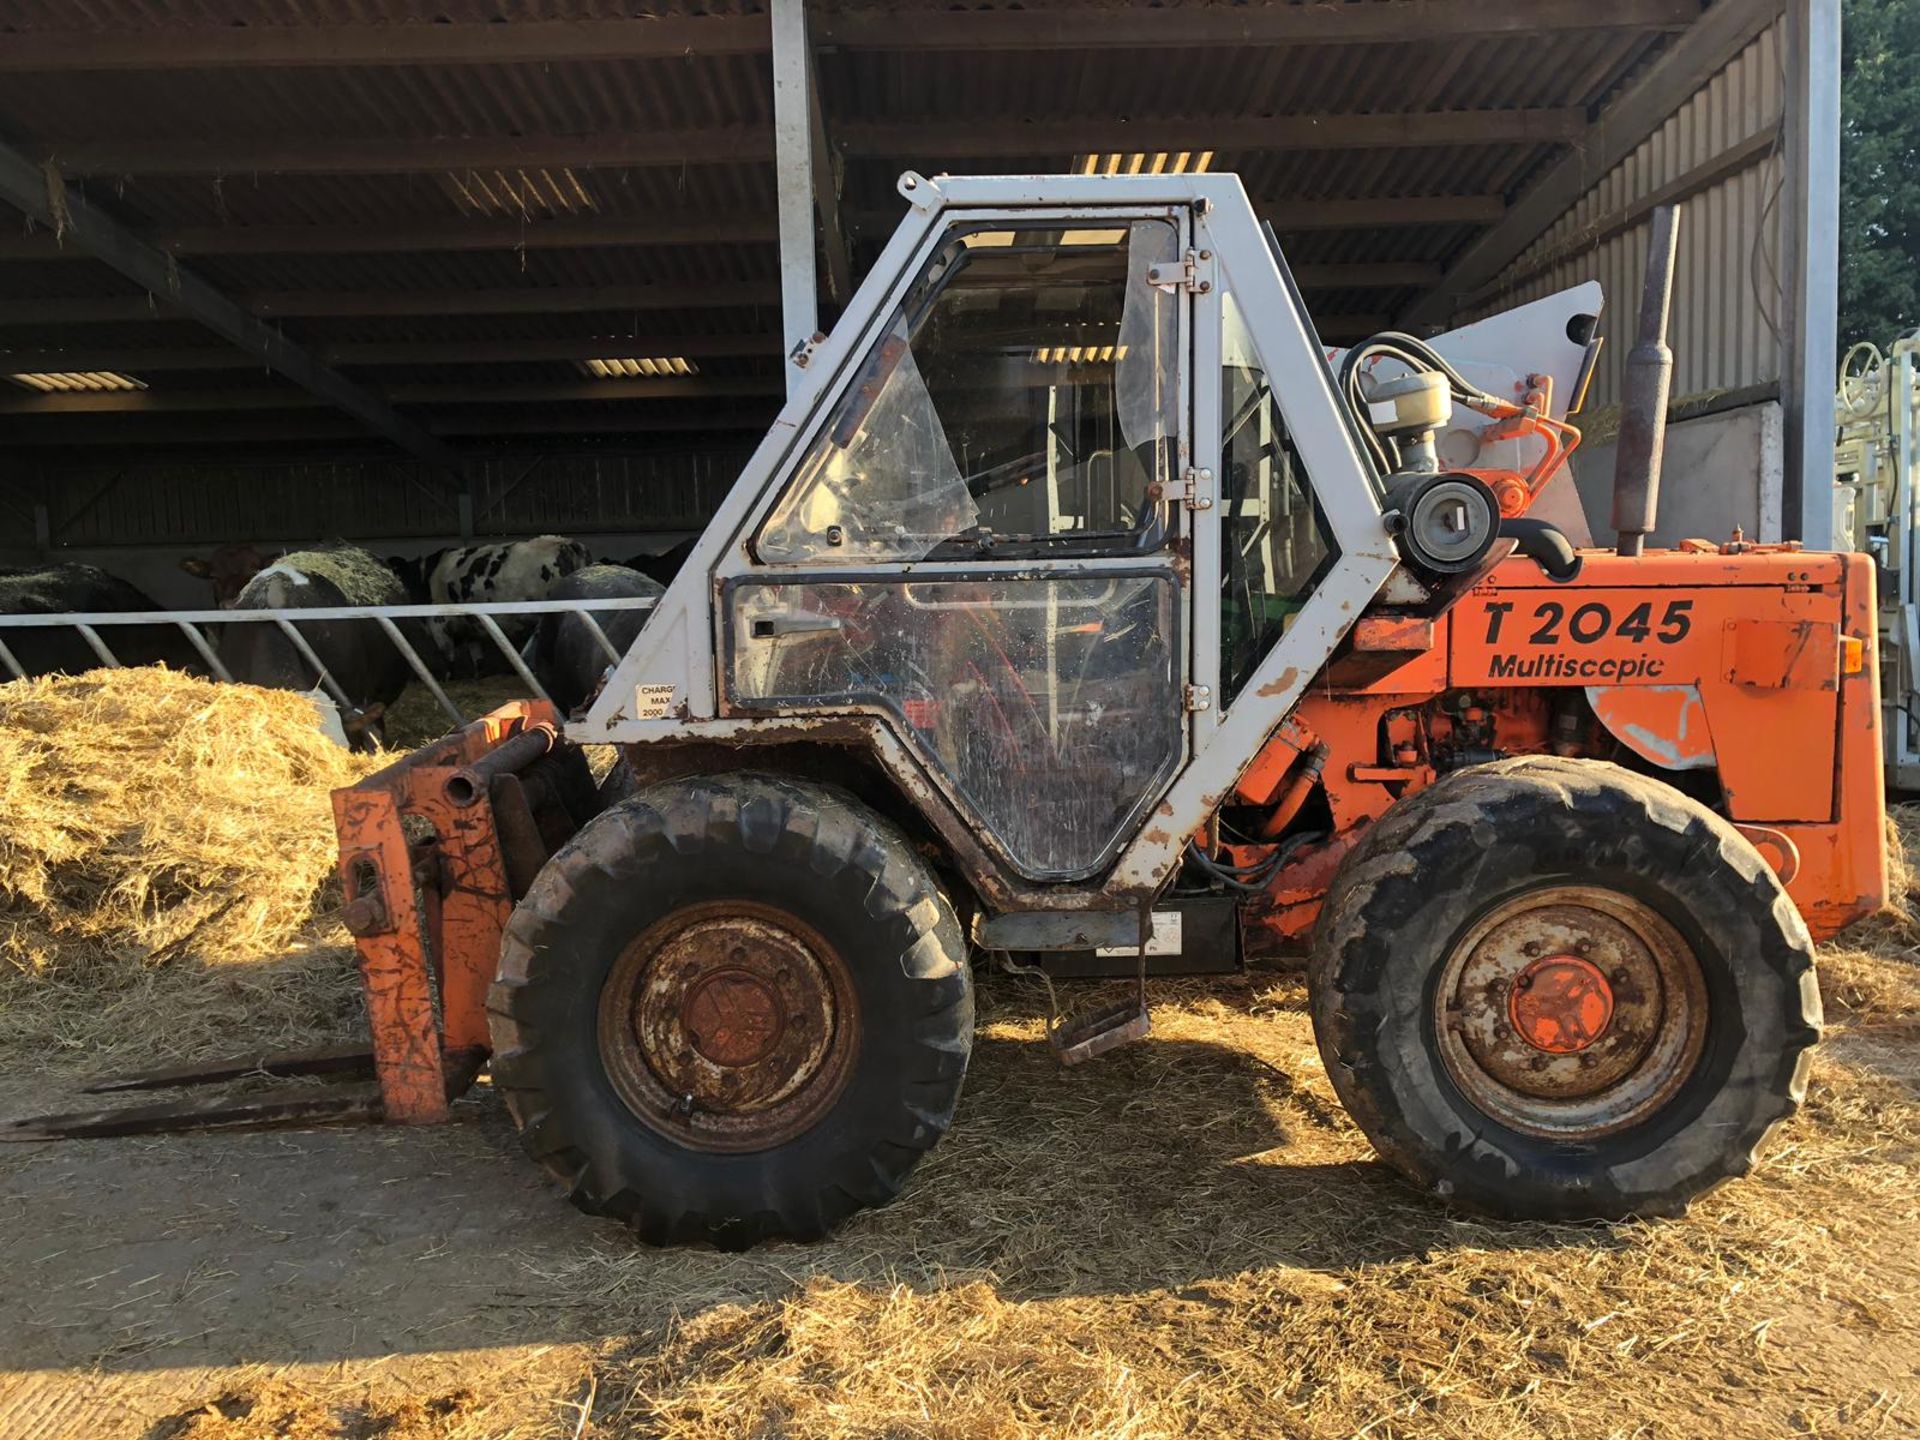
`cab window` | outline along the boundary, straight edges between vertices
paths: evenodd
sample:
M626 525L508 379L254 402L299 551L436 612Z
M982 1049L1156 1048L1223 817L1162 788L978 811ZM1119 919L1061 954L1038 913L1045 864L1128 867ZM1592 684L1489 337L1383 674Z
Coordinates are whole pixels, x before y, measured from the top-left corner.
M1290 438L1266 368L1232 294L1223 295L1221 543L1221 677L1225 702L1229 705L1287 629L1330 568L1337 553L1328 524L1308 484L1305 470Z
M1176 256L1179 232L1166 220L1041 228L962 228L950 234L896 311L756 538L755 553L763 563L859 564L1038 550L1122 553L1151 549L1160 539L1151 486L1169 476L1178 411L1179 318L1174 293L1148 283L1147 270Z

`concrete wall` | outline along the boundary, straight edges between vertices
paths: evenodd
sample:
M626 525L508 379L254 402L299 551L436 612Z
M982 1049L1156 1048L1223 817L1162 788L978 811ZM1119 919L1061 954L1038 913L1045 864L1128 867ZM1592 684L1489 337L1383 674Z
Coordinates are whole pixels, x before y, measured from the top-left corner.
M1669 546L1685 537L1725 541L1737 524L1751 541L1780 539L1784 452L1783 414L1779 403L1771 401L1674 423L1668 426L1656 529L1651 544ZM1572 462L1577 487L1597 545L1610 546L1618 537L1611 524L1615 447L1611 440L1578 450Z

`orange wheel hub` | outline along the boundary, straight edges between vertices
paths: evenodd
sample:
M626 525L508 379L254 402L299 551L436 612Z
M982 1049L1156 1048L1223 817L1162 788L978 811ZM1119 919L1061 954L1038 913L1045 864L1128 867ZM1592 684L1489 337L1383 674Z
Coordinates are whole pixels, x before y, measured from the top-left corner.
M1586 1140L1637 1124L1666 1104L1693 1071L1706 1039L1707 1001L1702 968L1684 937L1662 916L1636 898L1600 886L1565 884L1537 887L1498 904L1453 942L1433 991L1435 1039L1449 1075L1467 1102L1492 1119L1522 1133Z
M1532 1048L1550 1054L1574 1054L1585 1050L1603 1036L1613 1019L1614 997L1611 985L1598 967L1579 956L1563 954L1538 959L1516 976L1509 991L1508 1010L1514 1029Z

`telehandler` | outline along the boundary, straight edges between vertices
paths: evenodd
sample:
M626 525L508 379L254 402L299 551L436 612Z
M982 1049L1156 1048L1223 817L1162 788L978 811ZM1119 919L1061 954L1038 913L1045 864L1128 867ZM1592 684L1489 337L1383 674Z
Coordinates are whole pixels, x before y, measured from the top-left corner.
M1389 332L1332 357L1234 176L907 177L907 217L833 331L796 350L791 399L638 637L578 715L517 704L335 796L346 912L365 974L377 1090L357 1103L392 1122L434 1122L486 1063L531 1153L589 1212L620 1218L652 1242L809 1237L893 1195L952 1120L970 1054L975 959L1046 976L1130 980L1126 1004L1049 1023L1049 1040L1070 1064L1146 1033L1148 977L1233 970L1249 957L1307 948L1313 1024L1334 1088L1384 1159L1435 1196L1502 1217L1666 1215L1752 1164L1757 1147L1800 1103L1821 1018L1812 944L1882 905L1886 883L1872 560L1740 540L1647 551L1659 479L1675 215L1660 216L1620 441L1615 551L1576 547L1563 461L1579 436L1566 420L1595 364L1598 288L1589 286L1429 342ZM616 779L595 792L581 746L620 746ZM211 1105L194 1112L214 1124L261 1119L261 1108ZM277 1074L351 1062L294 1056Z

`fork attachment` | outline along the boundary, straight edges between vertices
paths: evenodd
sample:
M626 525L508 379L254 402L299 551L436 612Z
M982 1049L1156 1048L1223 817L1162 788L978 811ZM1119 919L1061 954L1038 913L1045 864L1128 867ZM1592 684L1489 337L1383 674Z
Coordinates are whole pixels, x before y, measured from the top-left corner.
M449 1113L448 1056L491 1053L485 1006L508 917L548 858L594 814L599 804L583 750L563 738L559 713L546 701L521 701L504 707L333 795L344 897L341 915L358 951L383 1119L400 1124L438 1123Z
M485 1006L507 918L547 860L601 805L583 751L563 738L559 713L546 701L511 703L332 795L344 892L341 918L355 939L372 1045L247 1056L159 1069L96 1083L82 1093L98 1095L192 1087L267 1078L318 1077L376 1082L349 1088L286 1087L252 1095L195 1096L175 1101L39 1115L0 1123L0 1142L26 1141L350 1121L420 1124L447 1119L451 1102L469 1089L491 1053Z

